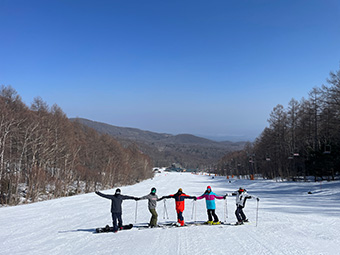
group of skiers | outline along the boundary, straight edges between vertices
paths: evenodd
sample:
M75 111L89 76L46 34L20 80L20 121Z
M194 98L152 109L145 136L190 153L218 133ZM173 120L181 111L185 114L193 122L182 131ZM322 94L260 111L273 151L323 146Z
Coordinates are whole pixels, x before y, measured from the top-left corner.
M114 195L109 195L96 191L95 193L100 196L111 200L111 210L113 225L113 231L115 232L123 228L122 215L122 201L127 199L138 200L148 199L148 208L151 214L151 217L149 227L157 227L157 221L158 215L156 211L156 206L158 201L169 198L175 199L176 210L177 214L177 226L185 226L183 214L185 206L185 199L190 199L199 200L205 198L208 217L208 221L205 223L214 225L221 224L215 212L216 206L215 199L226 199L227 196L236 196L236 209L235 213L237 220L236 224L239 225L249 221L243 211L247 199L255 198L259 202L259 198L248 194L245 189L241 187L235 192L227 194L223 196L219 196L212 192L211 186L208 186L206 190L200 197L186 195L181 188L174 194L159 198L156 194L156 188L152 188L150 193L140 198L121 194L121 190L117 188Z

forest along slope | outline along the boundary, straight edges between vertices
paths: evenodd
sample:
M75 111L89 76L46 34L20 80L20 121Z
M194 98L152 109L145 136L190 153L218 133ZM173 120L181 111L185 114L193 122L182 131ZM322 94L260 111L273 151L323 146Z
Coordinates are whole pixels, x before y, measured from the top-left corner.
M230 183L223 177L211 177L207 175L195 175L188 173L160 173L153 178L132 186L120 187L123 194L140 197L149 193L152 187L156 187L158 196L173 194L180 188L189 195L200 196L205 190L207 185L212 186L213 191L220 195L234 191L241 186L246 188L250 194L260 197L258 222L256 227L256 200L252 199L247 201L245 212L251 223L241 226L197 226L149 229L140 230L136 227L116 233L93 234L95 228L111 224L110 201L92 193L13 207L0 208L0 235L1 245L0 254L122 254L185 254L193 255L202 254L339 254L340 237L340 182L304 183L291 182L281 183L265 180L240 180L232 179ZM132 223L136 226L148 223L150 216L146 200L138 201L128 200L123 202L123 216L124 224ZM191 199L186 201L184 216L186 222L203 221L207 220L205 204L203 200L196 201L196 214L192 211L194 203ZM225 200L217 200L217 214L222 221L235 222L235 197L227 197L227 215L224 210ZM169 218L164 217L164 201L158 202L159 223L176 222L176 214L173 200L167 199L165 203ZM115 189L102 191L113 194Z
M93 129L102 134L107 134L112 136L119 141L122 145L126 147L132 144L137 144L140 150L152 158L154 162L155 166L169 166L173 163L180 163L183 167L195 169L198 168L206 168L217 163L223 156L229 152L243 149L246 142L232 142L226 141L222 142L218 142L188 134L173 135L169 134L146 131L134 128L119 127L99 122L97 122L81 118L69 119L78 122Z

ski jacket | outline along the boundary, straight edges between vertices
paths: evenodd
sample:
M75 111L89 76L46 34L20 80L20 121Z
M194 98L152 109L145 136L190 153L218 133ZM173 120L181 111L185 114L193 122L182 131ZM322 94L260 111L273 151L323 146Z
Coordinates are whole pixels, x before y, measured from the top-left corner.
M98 191L97 190L96 194L104 198L110 199L111 201L111 212L114 213L120 213L122 212L122 208L121 205L123 200L130 199L135 199L135 197L118 194L112 195L104 194Z
M216 209L215 198L218 199L224 199L224 197L222 196L218 196L213 192L205 192L204 194L196 198L199 200L205 198L206 200L206 208L209 209Z
M247 199L256 198L256 197L250 195L245 191L241 192L241 193L237 191L232 195L236 195L236 204L237 206L241 206L242 208L246 206L245 205Z
M184 194L186 193L176 192L178 193L167 196L162 197L162 199L165 198L173 198L175 199L176 209L177 212L183 212L185 208L185 199L194 199L195 197Z
M157 201L161 200L157 198L159 197L155 194L150 193L150 194L144 196L140 198L140 200L147 199L148 199L148 208L151 209L155 209L157 204Z

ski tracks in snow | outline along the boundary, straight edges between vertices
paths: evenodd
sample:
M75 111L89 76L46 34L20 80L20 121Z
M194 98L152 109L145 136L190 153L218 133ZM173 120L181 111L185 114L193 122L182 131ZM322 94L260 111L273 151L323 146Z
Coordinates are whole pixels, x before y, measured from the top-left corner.
M234 180L230 183L223 177L212 178L208 176L176 173L161 173L154 178L131 186L121 187L123 194L141 197L149 193L152 187L156 187L158 196L173 194L181 187L188 195L200 196L209 184L213 190L218 196L235 190L240 186L248 188L250 193L260 197L259 222L257 228L255 223L256 201L250 199L244 211L252 223L239 226L222 225L213 227L207 225L139 230L135 228L114 233L93 234L95 228L111 224L110 201L101 198L93 193L14 207L0 208L0 235L1 245L0 254L13 254L38 255L43 254L102 255L109 254L130 255L134 254L143 255L157 254L168 255L234 254L239 255L269 254L280 255L330 255L339 254L340 218L339 220L340 206L331 194L340 195L340 182L335 182L323 185L323 191L314 195L303 194L308 187L316 184L302 183L277 183L266 180ZM123 224L135 223L148 222L150 218L146 200L138 201L127 200L123 202ZM158 203L157 210L159 223L176 222L175 201L168 198L165 209L163 201ZM197 221L205 221L207 218L205 202L201 200L196 202L197 215L193 215L191 200L187 200L184 216L186 222L193 221L192 215ZM235 198L228 197L229 222L235 222ZM216 212L220 219L224 218L223 212L224 200L218 200ZM170 218L164 218L166 208ZM135 215L136 205L138 209L138 216ZM115 189L104 192L113 193Z

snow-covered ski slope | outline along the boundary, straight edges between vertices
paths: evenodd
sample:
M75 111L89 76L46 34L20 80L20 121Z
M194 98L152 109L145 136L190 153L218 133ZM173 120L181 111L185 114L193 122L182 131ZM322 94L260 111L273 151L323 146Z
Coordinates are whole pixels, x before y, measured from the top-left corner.
M156 187L158 196L173 194L181 187L186 194L198 196L204 192L207 185L211 185L214 192L221 195L234 191L241 186L246 188L250 194L260 197L258 224L256 228L256 199L248 200L245 211L251 223L241 226L198 226L149 229L139 230L135 228L115 233L93 234L95 228L111 224L110 201L98 196L93 193L14 207L0 208L0 254L92 254L140 254L187 254L191 255L206 254L340 254L340 182L306 183L281 183L265 180L232 180L230 184L224 177L210 177L206 175L195 175L188 173L160 173L154 178L132 186L121 187L122 193L138 197L148 194L152 187ZM139 201L127 200L123 202L123 224L135 223L136 202L137 204L137 224L148 223L150 216L146 200ZM158 202L159 223L177 220L174 205L174 200L168 199L165 204L170 219L163 219L164 209L164 201ZM204 199L196 202L196 221L203 221L207 219ZM227 197L228 222L235 222L235 197ZM184 216L186 222L192 222L195 217L192 200L187 200ZM222 222L225 217L224 200L217 200L216 212ZM112 194L115 189L102 192ZM307 194L310 190L314 194Z

